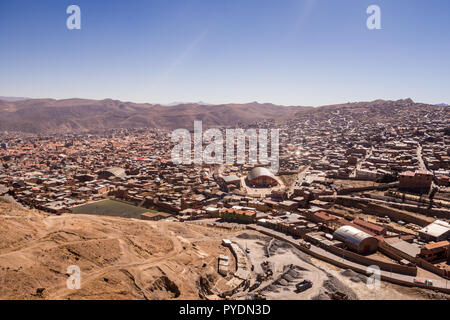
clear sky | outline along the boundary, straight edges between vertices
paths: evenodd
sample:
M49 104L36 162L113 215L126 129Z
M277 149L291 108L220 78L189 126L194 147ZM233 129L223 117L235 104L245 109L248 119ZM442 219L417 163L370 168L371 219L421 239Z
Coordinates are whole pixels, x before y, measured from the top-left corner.
M182 0L69 0L0 0L0 96L14 96L62 98L74 97L99 99L110 98L136 102L167 103L175 101L220 103L257 101L288 105L319 105L367 100L411 98L416 101L431 103L450 103L450 0ZM81 30L68 30L66 26L66 7L76 3L81 9ZM381 30L367 30L367 7L373 3L381 7Z

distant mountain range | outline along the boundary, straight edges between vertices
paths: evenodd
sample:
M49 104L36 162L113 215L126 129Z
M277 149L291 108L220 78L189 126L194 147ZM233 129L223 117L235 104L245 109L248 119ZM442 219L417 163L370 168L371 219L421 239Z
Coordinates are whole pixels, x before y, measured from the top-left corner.
M355 115L355 119L364 119L368 121L391 118L396 116L395 110L407 108L415 109L440 108L426 104L416 103L410 99L406 99L394 101L378 100L370 102L357 102L317 107L291 106L281 106L268 103L226 104L215 105L196 103L185 103L174 105L144 104L108 99L103 100L71 99L60 100L50 99L20 99L18 100L0 100L0 131L19 131L33 133L60 133L96 131L117 128L141 128L146 127L172 129L185 128L192 131L194 120L202 120L204 128L230 126L254 123L263 120L273 120L277 122L282 122L301 117L321 119L333 112L344 112Z
M438 106L445 107L450 106L449 104L441 103L440 104L436 104L436 106Z
M8 101L0 100L0 111L2 115L0 119L0 131L20 131L32 133L53 132L81 132L117 128L138 128L147 127L172 129L181 128L193 129L193 120L203 120L203 127L222 126L231 126L239 124L247 124L266 119L285 120L293 116L298 112L313 107L287 107L270 104L251 103L245 104L227 104L217 105L183 104L167 106L148 104L141 104L108 99L102 100L72 99L59 100L49 99L28 99L30 100Z
M208 103L201 101L197 101L199 102L174 102L167 104L163 104L161 105L168 106L173 106L185 104L190 104L207 105L213 105L215 104Z
M17 101L26 100L30 98L22 97L8 97L0 96L0 100L9 101Z

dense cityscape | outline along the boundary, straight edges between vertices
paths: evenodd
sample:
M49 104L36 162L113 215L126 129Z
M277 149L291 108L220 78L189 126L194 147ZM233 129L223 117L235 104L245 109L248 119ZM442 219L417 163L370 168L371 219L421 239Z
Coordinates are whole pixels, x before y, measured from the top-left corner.
M450 291L450 1L316 0L261 1L151 0L102 1L0 0L0 304L19 318L26 311L39 316L108 317L131 311L173 319L282 319L293 316L348 317L395 317L412 319L422 317L419 311L448 315Z
M444 106L415 105L410 99L396 102L374 102L362 108L352 104L299 114L295 119L279 122L270 119L249 124L246 128L280 128L280 170L274 174L268 167L253 164L195 165L176 165L171 159L172 140L170 130L145 128L139 129L113 129L98 133L81 133L50 135L3 132L0 154L0 183L4 197L31 209L37 209L54 215L89 214L148 220L160 220L207 226L211 228L245 228L280 239L318 259L359 272L372 265L380 266L382 279L396 283L448 292L447 281L450 276L449 258L450 252L450 197L449 178L450 154L448 129L449 109ZM264 298L267 286L275 280L268 270L256 272L255 264L266 263L231 241L224 239L235 259L235 268L229 267L229 256L222 253L218 258L218 272L224 277L237 280L234 286L217 296ZM295 285L301 292L316 284L307 279ZM336 292L333 297L348 298L348 294ZM395 117L384 110L395 109Z

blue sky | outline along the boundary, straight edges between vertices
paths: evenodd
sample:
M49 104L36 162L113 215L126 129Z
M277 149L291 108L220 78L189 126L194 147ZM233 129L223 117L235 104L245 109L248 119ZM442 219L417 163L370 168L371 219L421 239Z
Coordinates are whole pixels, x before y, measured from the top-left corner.
M108 0L0 0L0 96L14 96L64 98L76 97L97 99L110 98L136 102L169 103L175 101L204 101L212 103L245 102L257 101L289 105L320 105L353 101L411 98L416 101L431 103L450 103L450 0L277 0ZM66 7L76 3L81 9L81 30L67 30L66 25ZM373 3L381 7L381 30L368 30L366 26L366 8Z

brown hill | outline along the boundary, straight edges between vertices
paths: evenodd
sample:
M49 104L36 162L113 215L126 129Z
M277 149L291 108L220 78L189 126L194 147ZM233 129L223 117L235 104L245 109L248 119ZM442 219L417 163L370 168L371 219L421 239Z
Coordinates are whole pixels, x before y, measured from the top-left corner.
M221 244L221 240L225 233L205 227L172 222L155 222L121 218L86 215L71 215L53 216L37 211L25 210L0 200L0 299L197 299L216 294L221 290L225 291L230 289L227 284L228 280L217 274L217 259L220 254L226 254L233 258ZM81 290L67 289L66 282L68 278L67 269L71 265L78 265L81 270Z
M268 103L264 104L259 103L210 105L200 104L181 104L173 106L167 106L147 104L140 104L109 99L101 100L73 99L58 100L50 99L27 99L29 100L11 101L0 100L0 131L19 131L31 133L54 133L81 132L119 128L141 128L145 127L170 129L183 128L192 129L194 120L202 120L204 127L218 127L250 124L262 120L273 120L280 122L301 117L314 118L318 120L326 120L333 114L350 116L359 121L377 121L390 120L407 116L409 111L419 114L436 110L443 107L420 103L416 103L410 99L404 99L395 101L385 100L377 100L369 102L358 102L315 107L280 106Z
M0 131L20 131L32 133L51 132L74 132L118 128L138 128L145 127L175 129L180 128L192 128L194 120L202 120L204 127L219 126L231 126L241 123L245 124L267 119L283 120L288 119L301 109L309 109L302 107L287 107L270 104L261 104L257 103L241 104L208 105L198 104L182 104L174 106L166 106L146 104L140 104L109 99L103 100L69 99L64 100L42 99L31 99L19 101L6 101L0 100Z

